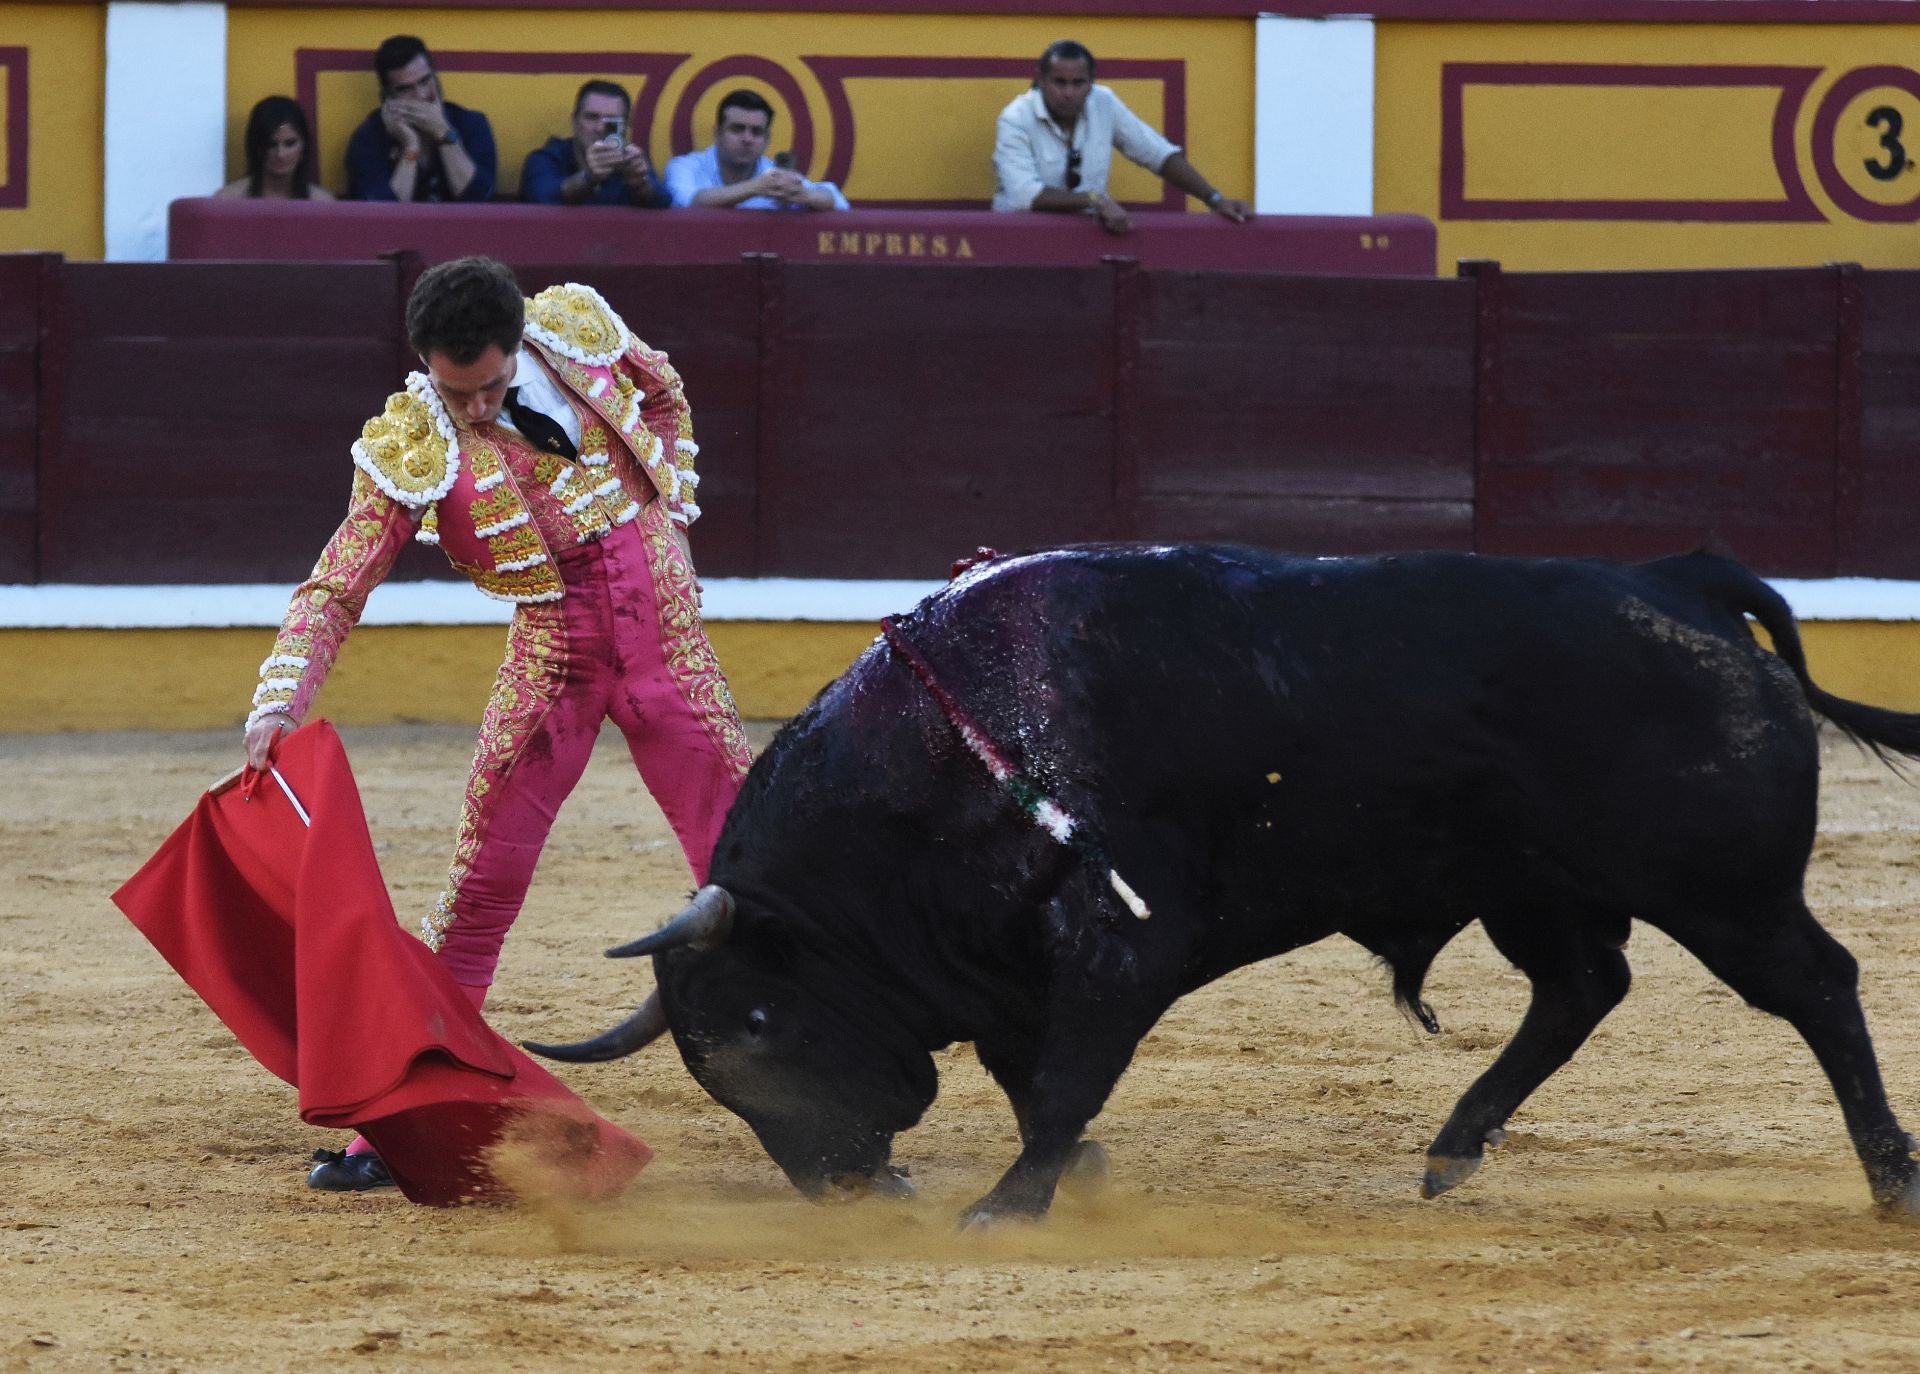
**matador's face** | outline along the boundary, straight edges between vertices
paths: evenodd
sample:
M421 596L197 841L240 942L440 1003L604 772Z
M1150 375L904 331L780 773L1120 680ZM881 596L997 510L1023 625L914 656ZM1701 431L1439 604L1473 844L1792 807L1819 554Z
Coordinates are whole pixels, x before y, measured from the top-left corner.
M512 385L516 372L517 354L506 354L498 345L490 344L478 357L465 364L455 362L444 352L431 349L424 359L431 381L451 415L458 421L470 426L491 423L500 413L507 389Z

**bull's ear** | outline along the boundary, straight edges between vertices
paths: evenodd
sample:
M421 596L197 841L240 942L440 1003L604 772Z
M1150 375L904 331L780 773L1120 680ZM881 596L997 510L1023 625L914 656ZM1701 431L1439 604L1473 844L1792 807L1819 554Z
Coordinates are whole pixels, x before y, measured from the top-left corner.
M686 908L654 932L635 941L606 950L607 957L620 958L657 953L676 948L688 948L698 951L709 950L725 942L732 929L735 907L734 899L722 887L710 885L700 889Z

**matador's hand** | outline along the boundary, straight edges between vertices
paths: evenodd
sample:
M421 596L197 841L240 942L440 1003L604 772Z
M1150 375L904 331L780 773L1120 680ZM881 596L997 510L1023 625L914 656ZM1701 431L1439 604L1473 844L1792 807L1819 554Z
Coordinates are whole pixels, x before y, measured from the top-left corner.
M245 752L248 765L257 770L265 768L274 741L281 735L297 729L297 723L286 713L274 712L260 717L245 733Z

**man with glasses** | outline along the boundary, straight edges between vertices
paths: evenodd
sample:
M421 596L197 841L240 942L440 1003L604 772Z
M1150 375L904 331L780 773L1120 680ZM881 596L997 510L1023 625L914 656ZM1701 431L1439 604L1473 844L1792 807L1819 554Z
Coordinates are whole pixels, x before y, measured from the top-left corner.
M992 208L997 211L1034 211L1093 214L1109 233L1122 234L1131 230L1130 216L1106 190L1114 150L1204 203L1212 212L1238 224L1252 218L1252 207L1217 190L1172 143L1133 113L1110 88L1095 84L1095 57L1083 44L1061 39L1041 54L1033 87L1010 102L998 117L994 163L998 185Z
M363 200L480 202L491 198L495 184L496 156L492 130L485 115L444 100L430 53L419 38L405 35L387 38L374 53L374 67L382 90L382 104L357 127L348 143L349 198Z

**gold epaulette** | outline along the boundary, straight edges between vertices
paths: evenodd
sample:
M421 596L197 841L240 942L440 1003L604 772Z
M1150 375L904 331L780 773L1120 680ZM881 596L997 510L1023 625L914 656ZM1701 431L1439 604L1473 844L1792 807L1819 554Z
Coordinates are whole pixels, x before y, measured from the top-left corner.
M386 495L415 510L439 500L450 490L459 471L459 453L427 399L410 383L409 389L390 396L382 413L367 421L352 448L353 461Z
M547 288L526 303L526 333L554 353L587 365L608 366L619 359L633 342L622 320L594 288L576 283L567 283Z

